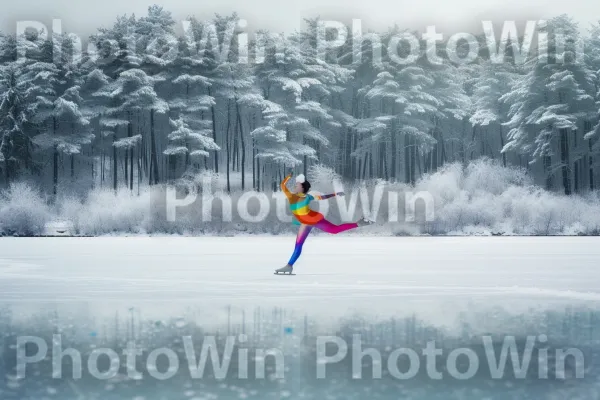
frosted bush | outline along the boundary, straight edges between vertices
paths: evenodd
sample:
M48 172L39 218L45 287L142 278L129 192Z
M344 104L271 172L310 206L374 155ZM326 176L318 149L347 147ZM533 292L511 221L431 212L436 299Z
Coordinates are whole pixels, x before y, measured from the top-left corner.
M5 234L28 235L38 235L42 233L46 224L51 218L50 210L40 192L30 185L22 182L20 183L12 183L9 188L0 192L0 232Z
M468 165L464 172L464 190L474 193L480 191L495 195L499 195L512 186L524 186L532 183L525 170L513 167L509 168L502 167L497 161L488 159L482 159L475 161Z
M149 215L150 209L150 189L146 189L138 196L131 193L128 189L124 188L117 191L105 188L99 188L91 191L83 202L72 199L67 199L60 211L62 217L70 220L73 224L77 233L85 235L98 235L112 233L139 233L144 221Z
M433 174L427 175L417 182L415 189L417 192L422 191L429 192L434 198L437 205L438 203L445 204L454 201L454 199L465 196L462 189L464 172L460 164L451 164L446 166L439 171Z
M416 184L415 190L429 192L435 200L435 221L421 225L422 232L433 234L474 234L480 232L526 235L595 234L600 226L600 202L597 195L588 195L584 197L578 195L570 196L549 192L534 186L524 170L516 168L505 168L495 161L486 159L473 162L466 168L459 164L449 165L437 172L426 176Z
M505 168L494 160L478 160L467 166L457 163L448 165L434 173L426 175L413 186L402 183L391 183L376 179L356 182L342 182L346 198L313 203L311 207L322 210L328 207L327 218L336 223L354 221L372 209L375 190L383 189L376 225L347 233L353 235L475 234L536 235L580 235L600 233L600 196L596 193L568 196L547 191L533 185L523 169ZM224 175L205 172L188 174L174 183L180 190L193 185L199 189L197 200L190 206L178 208L175 222L166 220L165 185L142 188L139 196L125 188L119 189L117 193L108 188L93 189L86 197L80 198L65 196L59 198L53 207L49 208L40 194L27 184L14 184L0 195L0 224L5 233L28 234L40 234L49 219L63 219L72 223L76 234L89 235L120 234L177 234L192 235L295 234L297 228L292 224L286 197L280 192L253 192L247 189L242 192L238 174L232 174L232 192L227 195ZM416 222L406 222L404 201L408 193L427 192L434 200L434 221L425 221L422 202L416 204ZM238 205L242 196L259 197L267 196L269 208L265 218L258 222L249 222L239 214ZM332 182L341 179L331 168L313 165L308 174L314 192L329 193L334 189ZM204 217L202 207L202 186L208 180L211 185L211 194L216 198L209 207L210 221ZM254 199L246 203L246 211L251 217L260 214L259 202ZM338 201L343 201L347 205L355 201L356 210L350 215L341 214ZM225 220L229 205L218 199L220 193L231 197L231 220ZM390 208L397 208L399 222L390 222ZM397 204L389 203L389 192L397 193ZM184 190L176 196L184 196Z

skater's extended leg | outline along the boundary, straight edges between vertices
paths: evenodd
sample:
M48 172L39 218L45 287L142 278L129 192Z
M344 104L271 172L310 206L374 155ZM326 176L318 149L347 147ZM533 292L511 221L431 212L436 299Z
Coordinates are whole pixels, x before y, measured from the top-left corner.
M356 223L345 223L340 225L336 225L324 219L316 223L315 227L325 232L333 234L337 234L345 231L357 228L359 225Z
M287 265L293 266L299 257L302 251L302 247L312 228L312 226L302 224L300 227L297 236L294 251Z

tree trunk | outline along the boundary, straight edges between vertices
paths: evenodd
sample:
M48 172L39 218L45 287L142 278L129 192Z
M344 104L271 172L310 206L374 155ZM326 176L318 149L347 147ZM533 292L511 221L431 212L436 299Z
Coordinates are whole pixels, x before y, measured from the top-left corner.
M578 193L579 191L579 160L577 161L575 161L573 165L574 169L573 185L573 189L574 193Z
M461 139L461 156L462 164L466 166L466 156L465 139L467 123L467 119L466 116L463 120L463 127Z
M133 181L134 173L134 149L135 148L131 147L130 152L130 172L129 170L130 176L130 183L130 191L133 191L133 185L134 179Z
M74 179L73 179L75 175L74 154L71 154L70 157L70 173L71 181L73 182ZM74 135L75 133L75 128L73 123L71 123L71 134Z
M129 162L128 158L129 156L129 152L126 147L124 153L124 183L125 187L128 187L129 169Z
M55 198L57 194L58 178L58 168L59 158L58 147L56 143L53 147L53 194Z
M105 180L106 156L106 152L104 140L104 136L101 132L100 137L101 140L100 145L101 150L100 171L100 185L102 188Z
M227 118L228 118L226 134L226 172L227 190L229 194L231 190L230 181L230 141L231 119L231 107L230 100L228 100L227 107Z
M345 178L352 178L352 165L351 148L352 144L351 129L346 127L345 131L344 140L343 158L342 162L341 169Z
M378 171L377 173L378 177L382 177L385 175L384 170L384 165L385 143L381 142L379 145L378 158L379 156L378 163Z
M212 125L213 139L216 144L217 142L216 117L215 105L212 105L211 108L212 121ZM214 165L215 173L218 173L218 164L219 166L218 157L218 150L214 150ZM210 86L208 89L208 93L212 98L212 94Z
M303 159L303 173L306 177L307 175L307 168L308 160L307 156L304 156Z
M116 130L113 136L112 146L113 150L113 188L115 192L117 191L118 173L117 151L117 149L115 145L116 137Z
M412 149L411 154L411 165L410 169L411 173L411 179L410 181L413 186L416 182L416 153L417 155L416 146L416 139L413 138L413 140L411 140L412 145L411 148Z
M568 129L560 129L561 152L562 176L564 191L566 195L571 195L571 180L569 170L570 165L569 158L568 132Z
M405 179L405 183L409 183L410 181L410 137L408 134L404 134L404 159Z
M589 186L591 191L595 191L594 172L593 164L592 147L592 143L591 138L588 143L590 155L589 156Z
M394 131L392 135L391 144L391 155L390 176L391 180L394 181L396 180L397 158L397 138Z
M232 153L231 157L232 167L232 171L239 171L239 141L238 136L239 128L239 122L236 115L235 129L232 136ZM236 114L237 112L237 106L236 108Z
M91 169L91 181L92 189L96 188L95 187L95 172L94 148L93 141L90 148Z
M240 109L239 105L236 98L236 105L237 113L239 128L241 147L241 187L243 191L245 188L245 160L246 154L244 134L243 130L243 126Z
M151 164L150 185L159 183L159 169L158 162L156 145L155 130L154 111L155 110L151 109L150 117L151 149L151 161L150 159ZM152 182L152 178L154 178L154 182Z
M261 173L260 162L260 158L257 157L256 160L256 168L257 172L256 177L256 189L257 191L261 191Z
M431 167L431 172L436 172L438 169L438 156L439 158L438 152L438 148L439 144L437 134L437 132L434 127L433 136L433 137L436 141L433 148L432 152L431 161L432 162Z
M58 180L58 164L59 160L58 155L58 145L54 143L53 150L53 194L56 199L57 192ZM53 117L53 131L54 135L56 135L57 127L57 121L56 117Z
M476 125L473 125L472 127L472 131L471 148L471 152L469 160L473 160L474 156L475 147L476 129Z
M138 133L142 132L141 150L139 155L141 158L141 163L142 169L145 175L148 176L150 175L150 169L148 159L147 143L148 139L147 136L147 129L145 126L146 119L142 117L145 115L141 112L138 118Z
M501 146L501 149L503 149L505 144L504 145L504 141L503 130L502 125L500 125L499 133ZM506 153L501 150L502 152L503 166L506 167L507 167L507 162Z
M134 159L134 151L133 146L132 146L129 151L129 160L130 164L129 173L129 185L130 191L133 191L133 181ZM129 112L128 137L132 137L133 135L133 129L131 111ZM127 181L127 177L126 175L126 179Z
M441 149L440 160L439 167L443 167L445 164L447 160L447 156L445 146L445 142L442 131L441 133L440 131L439 137Z
M252 154L252 184L254 189L256 189L257 185L256 184L256 165L255 163L256 155L255 140L252 136L251 138ZM252 132L256 127L256 114L252 112L252 121L250 131Z
M369 153L369 178L372 179L374 175L373 154L374 153L373 151Z
M481 126L480 133L481 152L481 156L485 156L486 155L485 150L485 134L486 130L482 127Z
M141 153L142 153L142 147L138 148L137 167L138 172L137 187L137 191L138 197L140 193L140 189L142 178L142 157Z
M551 167L551 156L547 155L543 157L543 161L544 171L546 176L546 180L545 184L546 190L552 190L553 184L552 180Z
M9 157L5 156L4 165L4 174L6 185L6 187L9 187L10 185L9 163Z
M387 159L387 155L385 150L385 144L383 147L383 152L382 156L383 160L383 170L384 178L387 182L389 179L388 166Z

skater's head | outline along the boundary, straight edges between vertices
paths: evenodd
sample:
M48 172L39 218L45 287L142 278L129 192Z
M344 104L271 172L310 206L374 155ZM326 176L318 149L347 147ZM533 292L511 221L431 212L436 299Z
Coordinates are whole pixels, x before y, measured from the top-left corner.
M302 193L306 194L307 193L308 193L311 187L311 184L307 181L306 181L301 184L302 186Z
M308 182L303 174L296 176L296 185L295 187L296 193L301 193L305 194L308 193L312 185Z

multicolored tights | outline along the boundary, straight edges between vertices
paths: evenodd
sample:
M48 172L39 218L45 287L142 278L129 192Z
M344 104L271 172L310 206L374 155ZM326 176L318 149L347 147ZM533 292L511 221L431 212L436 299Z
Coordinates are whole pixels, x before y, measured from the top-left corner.
M302 224L299 229L296 240L294 251L288 263L289 265L293 266L294 264L300 256L302 251L302 247L305 241L312 229L314 227L328 233L335 234L356 228L359 226L355 223L345 223L340 225L336 225L324 219L313 225L306 225Z

